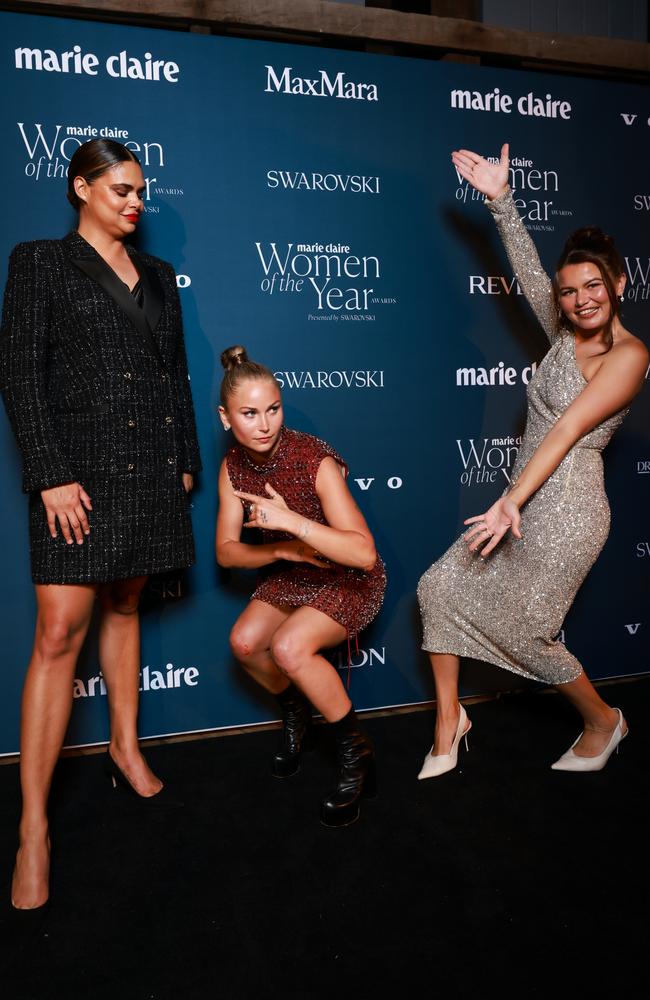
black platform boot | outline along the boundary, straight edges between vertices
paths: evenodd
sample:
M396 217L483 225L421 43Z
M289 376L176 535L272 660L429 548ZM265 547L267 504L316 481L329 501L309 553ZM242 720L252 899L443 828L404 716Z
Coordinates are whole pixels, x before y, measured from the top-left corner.
M357 820L360 814L360 801L362 796L373 797L376 793L375 758L373 745L368 736L359 729L358 721L352 707L347 715L337 722L329 725L335 740L339 771L337 786L321 803L321 820L324 825L334 827L349 825Z
M312 714L310 703L298 688L291 683L288 688L276 696L281 708L282 716L282 727L278 747L272 759L272 772L275 777L283 778L291 776L298 772L300 767L300 758L308 740Z

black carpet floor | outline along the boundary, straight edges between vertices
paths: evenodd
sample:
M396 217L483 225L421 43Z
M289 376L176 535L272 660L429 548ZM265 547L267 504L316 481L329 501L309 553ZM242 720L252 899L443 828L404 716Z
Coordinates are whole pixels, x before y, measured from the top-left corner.
M323 735L298 776L282 781L271 778L267 765L277 734L263 732L149 748L148 759L186 805L178 810L151 810L104 779L101 756L64 759L57 769L51 813L54 846L51 906L33 920L11 910L8 901L19 802L17 766L0 766L0 952L0 996L5 1000L191 1000L202 998L427 996L451 998L647 995L648 793L650 678L605 688L607 699L624 710L632 732L602 773L577 775L552 772L548 766L577 736L577 718L558 696L512 695L468 708L474 727L459 770L422 783L415 779L432 733L433 716L429 711L365 721L378 753L380 793L352 827L333 831L319 825L318 801L331 782L332 764Z

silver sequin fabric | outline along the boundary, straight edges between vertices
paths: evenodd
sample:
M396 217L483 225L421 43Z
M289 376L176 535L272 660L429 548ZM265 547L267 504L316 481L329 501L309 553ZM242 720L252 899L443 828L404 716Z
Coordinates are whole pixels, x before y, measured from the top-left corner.
M574 680L583 672L579 662L556 637L578 590L605 543L609 532L610 512L604 485L601 453L625 417L627 408L599 424L576 443L555 471L522 508L522 540L508 535L485 560L468 550L462 535L422 577L417 588L423 624L423 650L434 653L449 653L485 661L531 679L550 684L563 684ZM537 253L509 192L486 205L494 217L515 275L552 345L527 387L528 405L526 428L511 476L516 479L557 419L585 388L585 380L576 361L574 336L560 331L551 282L541 266Z

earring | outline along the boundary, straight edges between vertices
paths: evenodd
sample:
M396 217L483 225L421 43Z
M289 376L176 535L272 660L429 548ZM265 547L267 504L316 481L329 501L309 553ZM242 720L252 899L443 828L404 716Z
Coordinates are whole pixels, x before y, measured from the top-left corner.
M624 302L625 300L624 294L621 294L619 297L621 302Z
M230 431L230 424L224 424L224 430L228 431L229 429Z

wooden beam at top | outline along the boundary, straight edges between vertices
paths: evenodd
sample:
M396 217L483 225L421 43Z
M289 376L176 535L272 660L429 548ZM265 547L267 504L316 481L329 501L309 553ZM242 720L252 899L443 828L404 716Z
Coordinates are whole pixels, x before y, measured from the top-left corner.
M322 38L411 46L438 52L456 52L476 55L513 58L527 63L550 64L558 68L579 68L610 71L620 70L625 75L635 74L650 75L650 44L617 39L528 32L489 26L471 20L406 13L321 0L30 0L0 3L1 8L29 12L66 14L73 17L98 16L109 19L145 21L153 25L180 27L201 24L224 30L275 32Z

